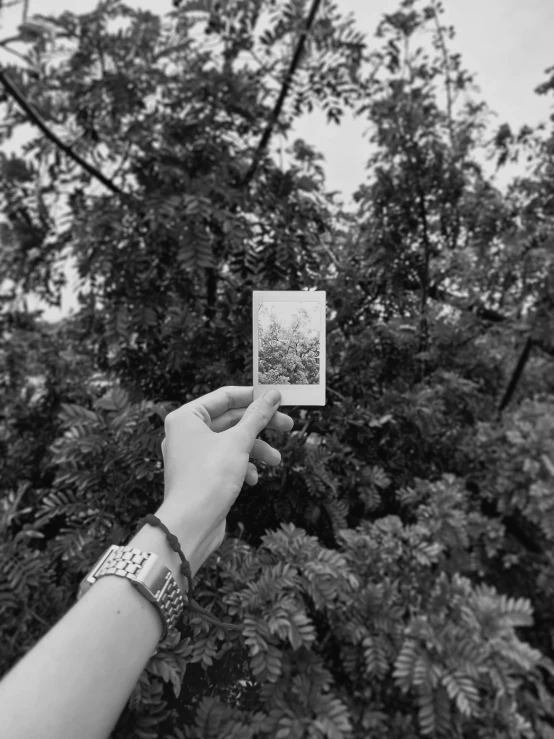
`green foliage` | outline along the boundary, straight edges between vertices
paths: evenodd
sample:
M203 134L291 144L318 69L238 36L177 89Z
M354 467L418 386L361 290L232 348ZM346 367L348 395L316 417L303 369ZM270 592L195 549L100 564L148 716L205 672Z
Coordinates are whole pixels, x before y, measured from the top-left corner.
M528 399L498 427L483 423L479 427L476 442L480 447L480 457L487 461L487 469L495 469L494 480L488 475L482 476L487 497L496 499L499 512L506 514L519 513L535 528L535 535L547 547L554 539L554 405L549 396L541 398Z
M259 369L258 380L260 384L288 384L299 385L306 384L311 385L319 383L319 331L308 329L306 325L309 319L306 309L301 308L297 317L290 326L282 325L275 313L271 312L267 328L260 324L259 355Z
M80 580L107 545L127 540L138 519L158 506L163 496L160 444L167 411L219 386L251 384L251 290L314 289L327 290L327 406L288 409L296 422L292 434L262 433L282 451L282 466L261 469L257 488L243 490L227 519L228 536L194 579L195 599L218 618L244 624L244 633L227 632L190 613L178 640L148 661L112 737L357 739L363 737L551 738L554 731L554 545L553 233L552 136L501 128L492 145L496 158L531 151L535 166L503 194L491 184L477 162L486 106L469 98L471 79L447 44L453 33L440 25L440 4L406 0L379 25L376 48L368 52L363 35L331 2L323 2L273 136L286 136L298 115L319 105L337 123L347 106L369 118L374 146L366 180L356 193L358 212L345 214L326 191L321 155L307 141L295 140L279 165L267 149L248 187L240 185L272 110L306 14L306 2L182 2L164 19L111 0L83 17L67 12L57 20L66 41L37 38L28 69L11 67L8 72L47 123L80 155L100 167L126 195L106 194L78 165L42 136L29 140L23 157L1 156L0 200L3 214L0 275L14 295L2 297L0 373L0 663L4 672L72 605ZM274 323L262 342L265 380L309 381L319 366L312 339L298 328L282 333ZM78 314L49 327L17 301L31 289L53 304L58 303L66 257L74 259L81 286ZM522 344L530 335L535 348L506 411L496 412ZM6 136L25 118L12 100L1 102ZM417 45L430 33L432 50Z

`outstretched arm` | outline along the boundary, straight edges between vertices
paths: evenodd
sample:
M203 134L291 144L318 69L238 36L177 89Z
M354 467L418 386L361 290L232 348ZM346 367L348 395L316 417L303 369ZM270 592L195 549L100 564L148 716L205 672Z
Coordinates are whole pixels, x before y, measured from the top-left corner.
M35 646L12 669L0 683L0 720L3 739L106 739L111 733L132 691L161 637L162 622L154 607L133 586L130 581L116 576L106 576L99 579L94 585ZM171 550L162 529L145 525L130 542L129 546L156 553L171 570L182 590L186 589L179 568L179 556ZM193 576L199 567L195 551L188 543L195 540L165 513L163 503L156 515L177 535Z
M154 607L126 580L117 576L104 576L99 579L70 610L0 682L0 722L2 739L106 739L110 735L132 691L162 634L162 622ZM194 576L203 563L221 544L225 533L226 515L245 481L252 486L257 480L257 469L248 459L254 458L272 465L280 464L281 454L256 436L266 427L289 432L293 424L291 418L277 411L281 395L273 389L252 403L253 387L230 387L217 390L170 413L165 420L166 437L162 443L164 460L165 498L156 515L178 539ZM186 591L185 579L180 570L181 559L169 546L162 529L145 525L128 544L143 551L157 553L171 571L182 591Z

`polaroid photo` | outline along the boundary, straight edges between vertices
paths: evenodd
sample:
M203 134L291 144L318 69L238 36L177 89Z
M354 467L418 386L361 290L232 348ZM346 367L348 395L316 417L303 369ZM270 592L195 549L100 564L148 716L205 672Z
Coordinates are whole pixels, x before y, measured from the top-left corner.
M282 397L281 406L322 406L326 404L326 291L253 291L253 400L272 387L278 388Z

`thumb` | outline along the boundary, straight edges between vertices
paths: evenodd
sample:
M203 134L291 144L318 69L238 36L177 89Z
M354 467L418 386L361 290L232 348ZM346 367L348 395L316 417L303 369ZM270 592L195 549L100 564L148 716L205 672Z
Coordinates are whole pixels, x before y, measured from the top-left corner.
M267 425L279 407L281 400L281 394L277 389L272 388L259 397L249 405L242 417L234 428L240 432L242 436L246 438L248 447L245 451L250 451L258 435Z

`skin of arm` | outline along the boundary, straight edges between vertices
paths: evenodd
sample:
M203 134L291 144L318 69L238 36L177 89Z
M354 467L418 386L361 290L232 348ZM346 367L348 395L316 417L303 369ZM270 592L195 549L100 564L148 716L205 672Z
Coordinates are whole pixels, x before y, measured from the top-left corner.
M3 739L104 739L110 735L132 691L162 635L162 622L156 609L126 579L116 576L106 576L101 578L13 668L0 683L0 718ZM180 559L170 548L162 529L145 525L128 545L159 555L172 572L182 590L186 590L183 577L179 571ZM193 578L198 568L192 537L184 529L179 538L183 552L190 564ZM176 523L165 513L162 505L156 514L172 531L178 530Z
M0 681L0 735L5 739L108 739L132 691L162 635L162 621L154 606L136 590L130 581L118 576L103 576L77 602ZM193 576L207 559L221 544L225 535L226 515L244 483L256 484L258 476L250 456L275 466L280 462L281 454L256 436L266 427L289 432L293 425L291 418L277 411L280 399L270 400L261 395L252 403L252 387L225 387L185 405L167 416L165 422L166 437L162 443L165 486L164 501L155 514L178 539ZM186 592L186 580L180 572L181 559L169 546L161 528L146 525L128 542L129 546L158 554L171 571L182 591Z

